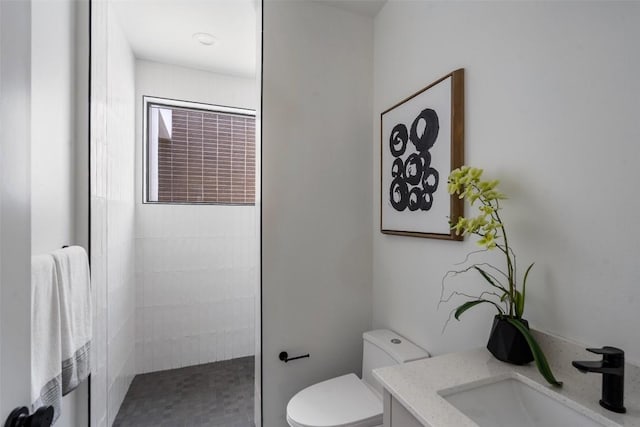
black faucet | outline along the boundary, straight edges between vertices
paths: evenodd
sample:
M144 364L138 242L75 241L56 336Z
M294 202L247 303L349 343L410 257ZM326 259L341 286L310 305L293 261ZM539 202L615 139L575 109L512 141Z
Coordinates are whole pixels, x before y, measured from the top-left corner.
M586 350L592 353L604 355L602 361L573 361L572 365L580 371L584 373L593 372L602 374L602 397L599 402L601 406L609 410L619 413L625 413L626 409L623 404L624 396L624 351L614 347L606 346L602 348L587 348Z

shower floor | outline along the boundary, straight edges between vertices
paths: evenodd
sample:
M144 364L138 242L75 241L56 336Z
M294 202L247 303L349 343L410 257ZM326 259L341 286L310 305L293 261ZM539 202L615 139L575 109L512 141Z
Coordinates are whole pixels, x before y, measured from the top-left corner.
M254 427L254 356L212 363L139 375L135 376L114 422L115 427L138 427L153 426L180 427L213 426L236 427Z

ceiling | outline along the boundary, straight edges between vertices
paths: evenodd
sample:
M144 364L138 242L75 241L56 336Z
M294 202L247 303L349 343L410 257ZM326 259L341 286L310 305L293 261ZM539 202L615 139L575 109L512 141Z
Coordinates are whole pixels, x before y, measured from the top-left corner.
M257 47L255 0L111 0L118 20L134 53L137 58L187 67L228 75L251 78L255 76L256 69ZM380 10L387 0L313 0L334 7L373 18ZM216 42L210 46L203 45L193 38L194 33L208 33L216 37Z
M254 77L256 69L256 12L253 0L112 0L119 22L134 53L137 58L178 65L223 74L244 77ZM210 46L202 45L193 38L194 33L208 33L216 37L216 42Z
M315 0L329 5L361 15L372 17L376 16L386 2L388 0Z

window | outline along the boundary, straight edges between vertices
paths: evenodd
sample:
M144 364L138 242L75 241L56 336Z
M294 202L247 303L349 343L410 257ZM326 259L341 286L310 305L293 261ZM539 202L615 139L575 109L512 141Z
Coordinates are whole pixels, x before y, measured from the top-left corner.
M255 201L255 111L156 98L144 97L146 147L145 152L145 202L150 203L254 205Z

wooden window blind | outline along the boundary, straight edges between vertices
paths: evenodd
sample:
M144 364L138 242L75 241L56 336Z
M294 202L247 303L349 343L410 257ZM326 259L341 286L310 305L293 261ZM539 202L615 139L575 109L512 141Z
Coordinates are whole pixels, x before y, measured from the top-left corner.
M170 114L170 137L158 136L157 142L157 201L149 197L148 201L164 203L201 203L247 205L255 205L255 117L248 115L161 105L165 115Z

